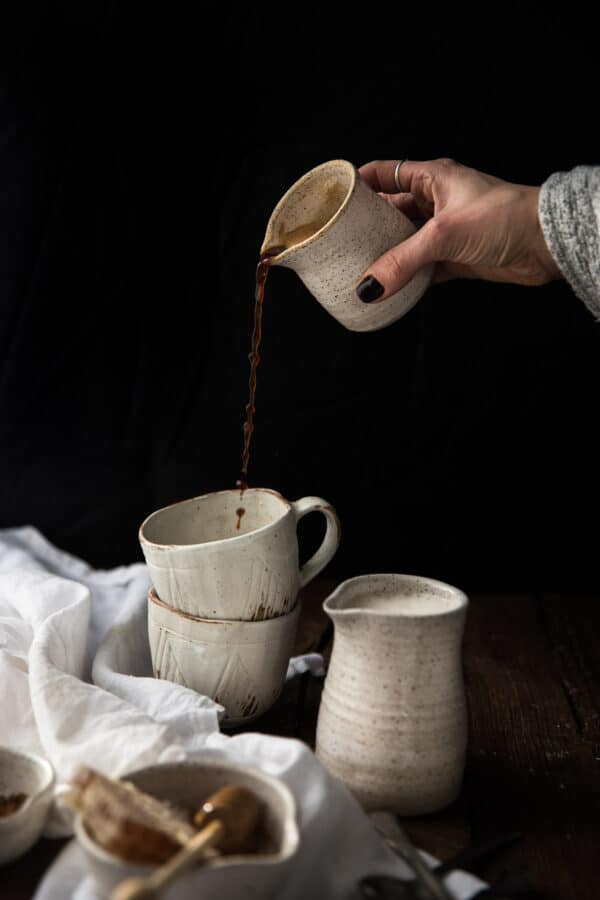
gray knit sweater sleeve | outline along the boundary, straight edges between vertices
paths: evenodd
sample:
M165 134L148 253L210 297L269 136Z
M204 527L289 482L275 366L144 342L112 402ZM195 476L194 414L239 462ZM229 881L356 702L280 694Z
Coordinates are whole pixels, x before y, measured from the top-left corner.
M539 202L540 221L547 245L561 272L579 298L584 301L595 316L600 319L600 167L580 166L569 172L558 172L551 175L541 188Z

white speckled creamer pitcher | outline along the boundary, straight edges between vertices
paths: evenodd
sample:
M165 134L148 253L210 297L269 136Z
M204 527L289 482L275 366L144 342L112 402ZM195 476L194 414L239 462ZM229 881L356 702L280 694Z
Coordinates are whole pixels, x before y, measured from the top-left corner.
M308 172L287 191L276 206L269 220L261 253L283 246L284 250L273 256L272 263L294 269L308 289L327 311L349 330L362 332L381 329L403 316L420 298L430 283L432 271L431 265L420 270L404 288L380 303L366 304L357 297L356 288L366 270L378 257L414 233L416 228L404 214L389 204L363 181L354 165L344 159L324 163Z
M325 608L335 625L334 647L319 712L315 754L332 773L345 783L367 810L382 809L406 816L431 813L451 803L459 792L463 774L467 739L467 719L461 663L461 644L468 599L460 590L434 580L406 575L372 575L350 579L339 586L325 601Z

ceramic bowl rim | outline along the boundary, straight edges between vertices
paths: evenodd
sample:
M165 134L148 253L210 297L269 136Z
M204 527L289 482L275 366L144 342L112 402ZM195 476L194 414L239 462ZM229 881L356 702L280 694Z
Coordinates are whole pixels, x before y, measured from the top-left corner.
M127 779L157 768L199 767L208 769L216 767L245 774L249 773L270 786L279 794L285 807L282 843L289 843L288 847L279 853L263 854L227 855L207 862L206 867L211 869L222 868L226 866L251 865L257 864L261 866L279 865L292 857L298 850L300 843L300 832L298 822L298 811L295 798L291 790L285 783L261 770L214 759L202 761L198 759L177 762L157 763L132 770L121 775L118 779ZM96 843L86 830L81 814L77 812L73 827L75 836L85 851L113 869L133 869L141 875L147 875L156 870L157 866L143 863L129 862L106 850Z
M336 164L342 164L351 171L351 181L344 199L339 207L333 215L323 226L304 240L284 250L270 259L271 263L275 265L281 260L309 245L327 233L340 218L347 208L359 182L360 176L357 167L347 160L343 159L332 159L324 162L312 168L292 184L280 199L274 208L269 219L267 235L261 249L261 253L269 249L265 246L266 240L271 234L273 224L292 195L308 180L321 170Z
M301 608L301 601L298 596L292 609L282 615L261 619L250 620L242 619L233 619L198 617L174 607L159 598L154 587L150 587L147 596L149 613L155 606L158 610L163 610L166 615L176 620L190 621L193 625L230 626L248 627L255 626L255 635L258 630L271 631L276 627L281 628L285 627L285 623L298 616ZM178 633L173 625L173 633Z
M7 746L2 744L0 748L0 756L5 755L27 760L43 773L44 779L41 787L28 797L26 801L13 813L0 819L0 829L4 830L13 824L18 824L26 818L28 813L44 798L53 790L56 776L52 765L49 761L35 753Z
M190 504L209 497L216 497L222 495L230 495L241 491L237 488L210 492L173 503L155 510L147 516L139 527L138 538L140 544L145 547L177 554L188 552L192 552L205 547L216 548L225 544L230 545L236 542L241 542L263 534L276 527L293 509L292 503L274 489L259 487L248 487L243 493L267 493L273 495L285 508L281 516L269 523L251 531L212 541L205 541L187 544L168 544L152 541L145 537L144 530L151 519L173 508ZM150 564L154 564L151 559Z
M423 621L429 619L438 619L455 615L467 609L469 604L468 596L461 589L440 580L418 575L398 573L371 573L350 578L340 583L325 599L323 605L324 610L329 614L330 610L338 616L364 614L378 618L409 619ZM368 581L372 579L379 579L400 580L411 582L419 582L437 588L442 588L446 591L450 591L458 603L448 609L430 613L416 614L408 612L397 611L393 613L380 609L365 609L358 606L350 606L346 608L335 608L331 610L331 602L348 586Z

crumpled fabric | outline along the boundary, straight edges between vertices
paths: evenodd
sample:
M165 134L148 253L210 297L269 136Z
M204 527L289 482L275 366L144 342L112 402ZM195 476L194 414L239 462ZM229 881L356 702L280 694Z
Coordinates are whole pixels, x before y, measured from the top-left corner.
M407 875L405 866L387 849L350 793L325 770L305 743L251 732L229 737L219 731L219 705L188 688L152 677L146 618L146 598L150 580L143 563L101 572L52 546L34 527L0 530L0 681L2 693L0 744L27 749L48 758L56 770L58 794L82 763L114 776L153 763L216 756L262 770L283 780L296 796L302 844L277 895L283 900L312 896L335 900L350 897L361 877L374 872ZM79 848L72 841L58 857L37 889L36 900L98 900ZM456 872L446 881L459 899L470 897L482 884L472 876ZM318 653L292 659L287 677L305 671L322 674L323 664ZM70 834L71 815L57 803L48 826L49 835Z

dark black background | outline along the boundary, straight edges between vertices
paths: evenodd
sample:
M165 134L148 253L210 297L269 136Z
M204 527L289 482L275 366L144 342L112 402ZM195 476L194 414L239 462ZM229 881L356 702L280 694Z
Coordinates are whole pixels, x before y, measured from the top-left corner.
M339 156L360 164L374 158L449 156L509 180L538 185L553 171L596 162L597 62L590 33L567 11L527 19L501 5L480 19L448 8L371 6L355 11L308 6L199 10L194 4L155 5L95 3L22 4L16 17L3 13L0 118L0 287L0 526L34 524L58 545L104 567L140 559L136 527L151 510L174 500L233 485L239 471L256 257L271 208L291 183L313 165ZM600 364L598 325L565 283L533 289L458 281L433 288L406 317L382 332L364 335L346 332L311 298L293 272L274 268L268 290L250 483L279 488L287 497L321 494L338 508L344 529L343 545L331 571L341 576L376 570L419 572L473 586L559 587L594 582L596 571L597 429Z

